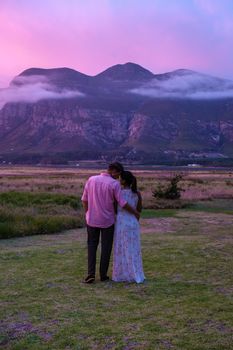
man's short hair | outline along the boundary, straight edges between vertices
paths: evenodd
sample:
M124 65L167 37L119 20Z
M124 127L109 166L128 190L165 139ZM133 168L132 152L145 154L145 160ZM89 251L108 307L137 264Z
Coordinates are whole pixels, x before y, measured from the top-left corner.
M110 163L108 167L108 170L115 170L121 173L122 172L124 171L124 168L122 164L118 162L112 162L114 163Z

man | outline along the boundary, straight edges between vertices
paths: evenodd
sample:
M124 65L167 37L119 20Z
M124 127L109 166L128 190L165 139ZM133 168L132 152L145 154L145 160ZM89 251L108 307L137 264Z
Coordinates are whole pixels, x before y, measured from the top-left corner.
M101 232L101 249L100 272L100 277L101 281L106 281L110 279L107 275L113 242L115 215L114 204L116 201L120 206L136 216L139 220L139 212L130 206L122 197L120 183L116 180L124 169L120 163L117 162L109 164L107 172L102 173L99 175L90 177L86 183L82 197L82 201L86 216L88 240L88 275L83 282L88 283L93 283L95 280L96 258L96 254Z

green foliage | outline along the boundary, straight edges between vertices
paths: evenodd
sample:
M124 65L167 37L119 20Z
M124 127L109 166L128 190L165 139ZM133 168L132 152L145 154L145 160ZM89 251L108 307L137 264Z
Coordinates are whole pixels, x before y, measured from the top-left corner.
M218 200L206 201L199 201L190 203L187 207L188 210L197 211L201 211L213 213L223 213L231 215L233 215L233 200L231 199L216 199Z
M152 209L145 209L142 211L141 218L146 218L146 219L150 218L163 217L172 217L176 216L177 210L171 209L156 209L158 210Z
M84 226L84 219L82 211L80 209L80 200L74 196L62 194L40 193L18 192L9 191L11 192L0 193L0 200L1 204L0 209L0 239L4 239L14 237L52 233L59 232L63 230Z
M168 186L165 186L159 183L157 189L153 190L152 193L153 197L157 198L166 199L172 199L170 200L179 199L181 196L181 191L183 191L185 190L178 186L178 183L182 180L183 176L180 174L176 174L171 180Z
M4 222L5 221L0 221L0 240L1 238L5 238L14 237L15 235L15 231L13 227L12 223ZM2 219L1 217L0 219Z
M26 215L16 216L9 216L9 220L6 220L6 216L0 214L0 239L4 239L8 238L24 236L40 234L56 233L64 230L73 228L82 227L84 223L80 215L74 216L47 216L43 215L31 216Z
M69 205L73 208L76 209L80 208L80 202L78 198L74 196L64 194L44 193L19 192L13 191L8 191L10 192L6 192L0 193L0 203L3 204L10 204L14 206L27 206L52 204L57 205Z

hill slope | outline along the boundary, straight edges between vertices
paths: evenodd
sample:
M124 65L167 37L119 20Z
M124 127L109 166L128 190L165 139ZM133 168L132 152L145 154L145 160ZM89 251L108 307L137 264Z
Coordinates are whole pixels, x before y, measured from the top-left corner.
M43 69L39 68L30 68L20 74L11 83L9 88L0 91L0 154L3 159L34 159L53 158L58 155L63 159L104 158L113 158L118 155L126 159L149 161L183 159L233 157L233 82L183 69L157 75L134 63L114 66L97 75L92 77L68 68Z

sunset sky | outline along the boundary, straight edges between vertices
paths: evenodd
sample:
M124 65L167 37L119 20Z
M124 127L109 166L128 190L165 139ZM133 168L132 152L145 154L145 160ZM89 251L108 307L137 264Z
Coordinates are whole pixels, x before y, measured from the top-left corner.
M13 77L25 69L32 67L50 68L55 67L69 67L90 75L94 75L116 63L135 62L156 73L160 73L181 68L186 68L219 76L233 79L233 0L227 0L59 0L0 0L0 46L1 50L0 65L0 87L6 86Z

